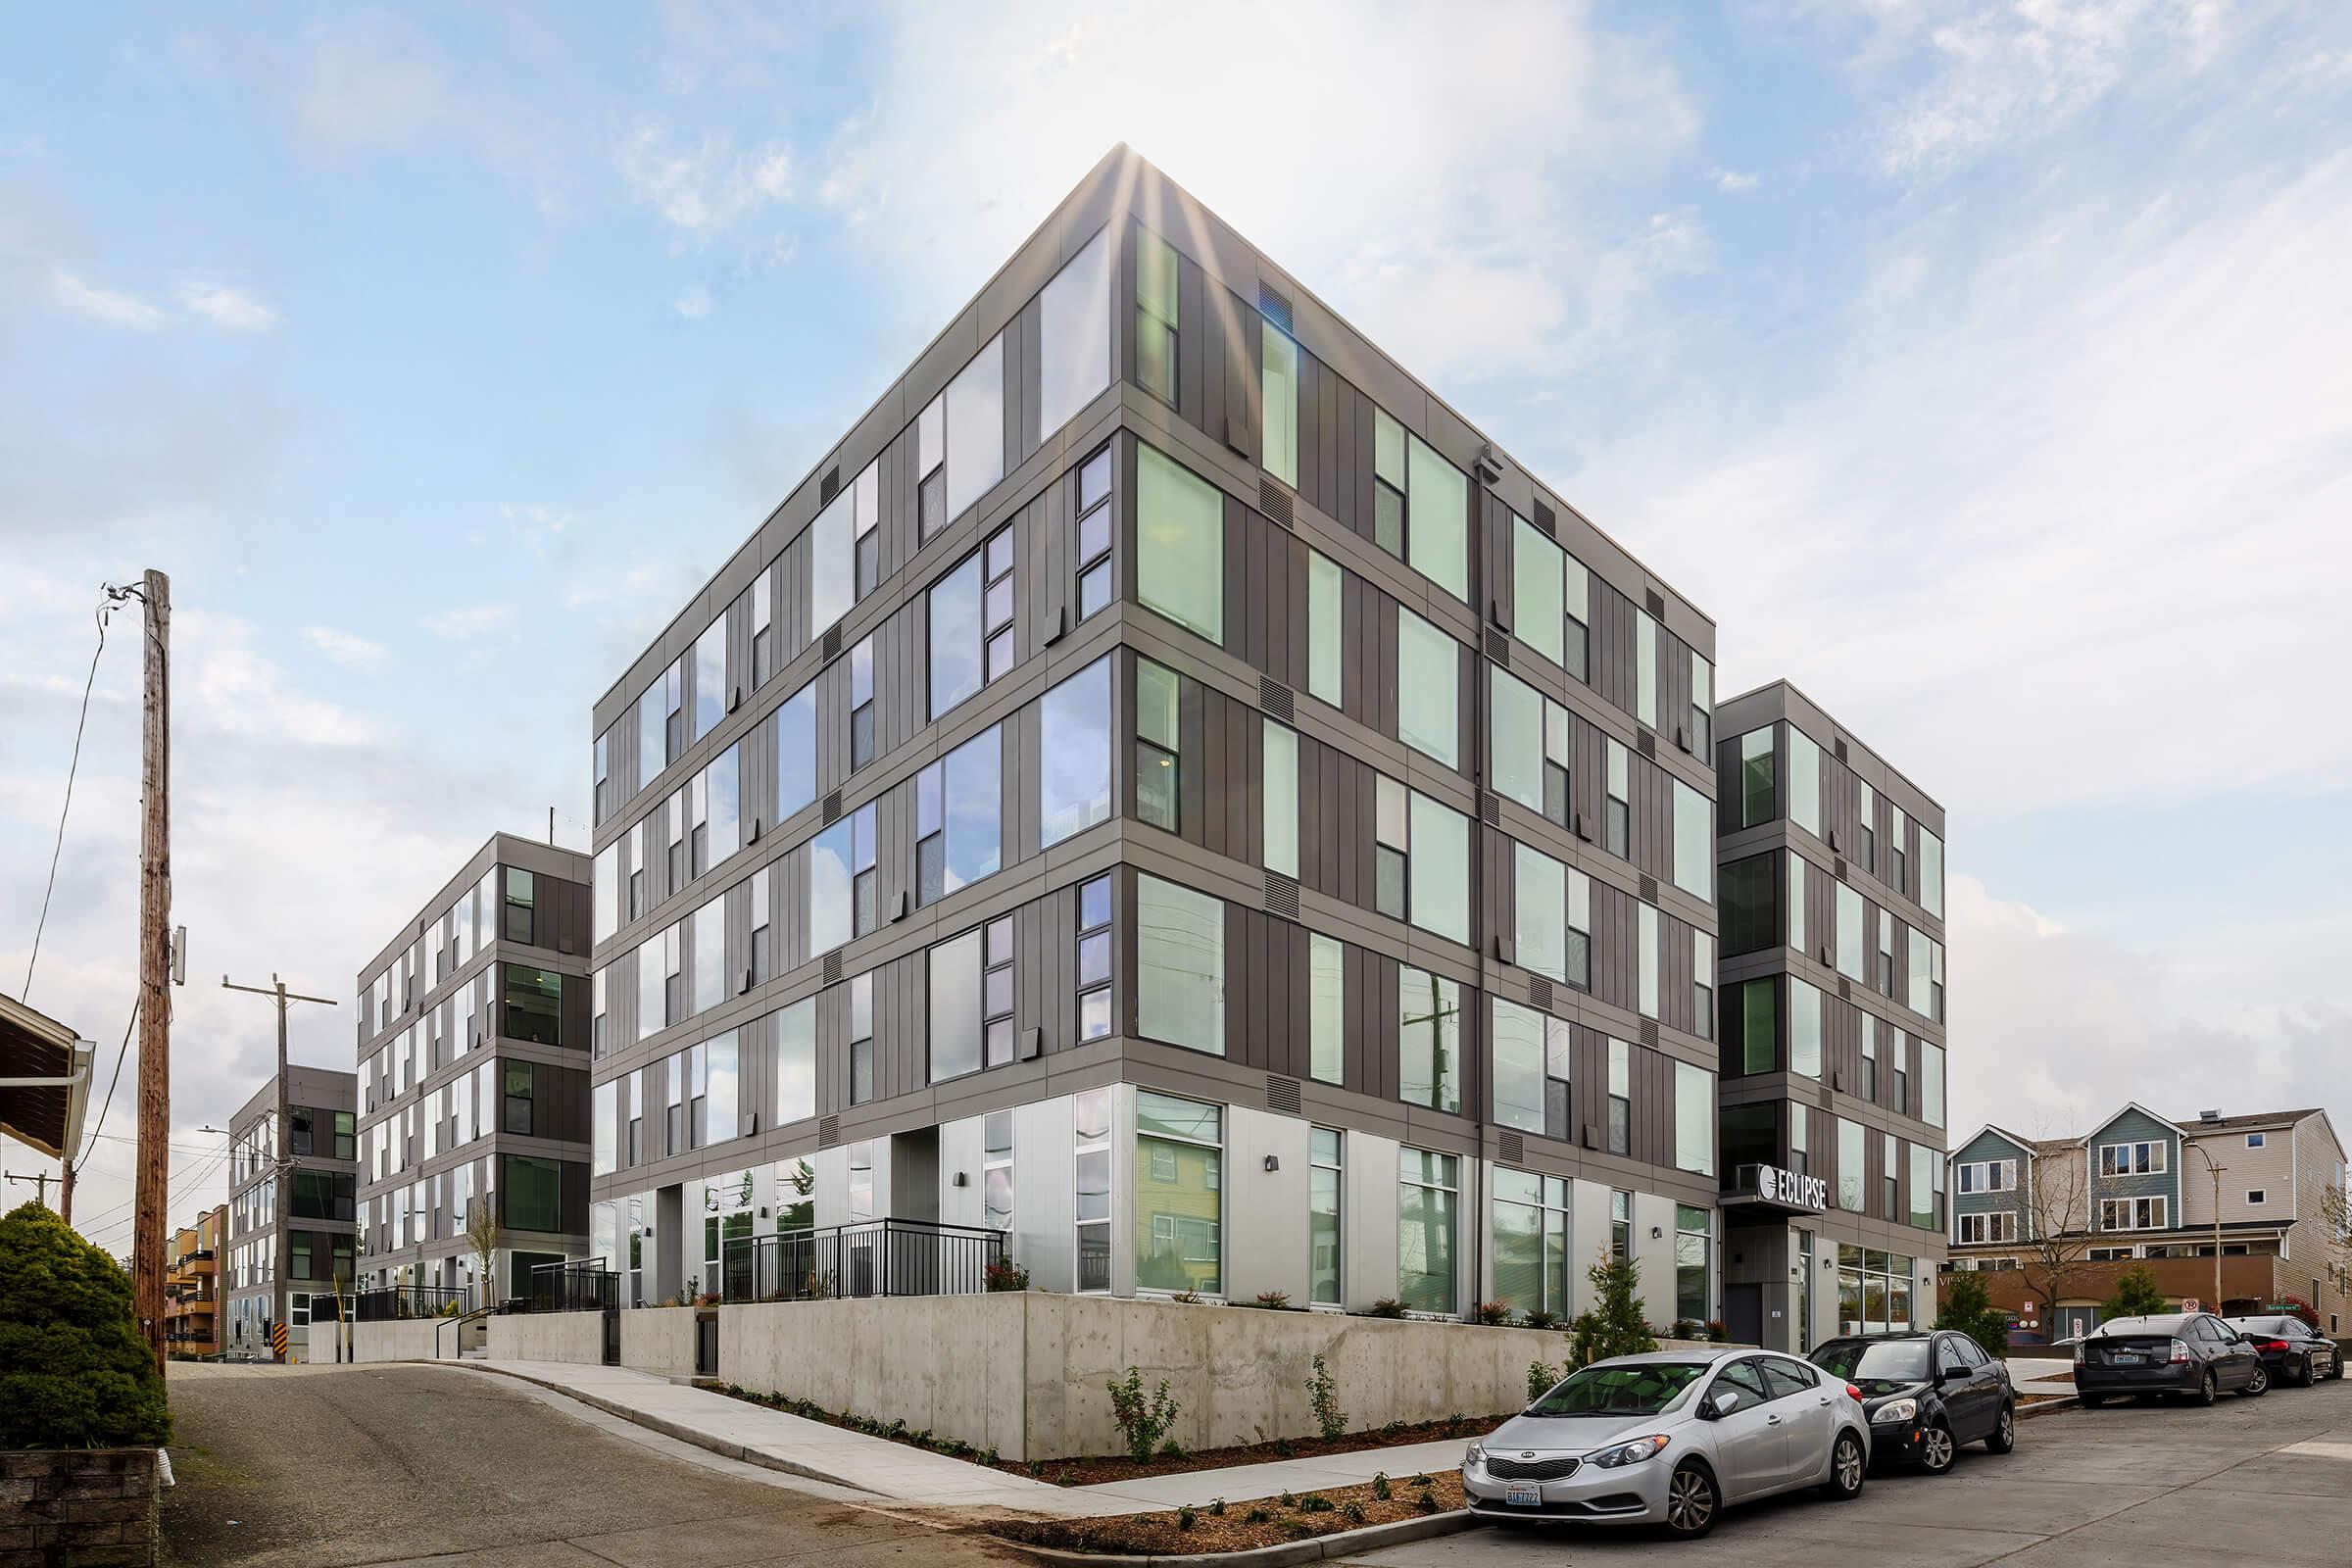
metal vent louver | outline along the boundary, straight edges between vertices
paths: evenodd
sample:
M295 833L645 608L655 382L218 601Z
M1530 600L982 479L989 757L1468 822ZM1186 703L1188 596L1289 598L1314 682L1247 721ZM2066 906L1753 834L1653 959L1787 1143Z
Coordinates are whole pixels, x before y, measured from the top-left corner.
M1266 320L1286 335L1295 336L1294 308L1291 300L1261 281L1259 288L1259 311Z
M1530 982L1530 1003L1539 1009L1547 1011L1553 1006L1553 989L1549 980L1543 977L1533 977Z
M1298 916L1298 885L1293 878L1269 869L1264 875L1263 904L1268 912L1289 920L1296 920Z
M1640 878L1639 885L1640 896L1643 902L1654 903L1658 893L1658 884L1655 877L1644 872Z
M828 984L839 982L843 977L843 962L841 954L836 951L826 955L823 961L822 974L824 982Z
M1510 664L1510 640L1505 632L1491 626L1484 629L1484 647L1487 658L1507 668Z
M1295 503L1291 493L1275 481L1261 475L1260 494L1260 511L1271 519L1287 528L1296 528L1296 515Z
M820 482L820 506L829 505L839 493L841 486L841 470L837 464L825 473Z
M1557 536L1556 517L1552 509L1545 501L1539 497L1534 500L1534 525L1546 535Z
M1655 1019L1645 1018L1642 1020L1639 1035L1640 1043L1645 1047L1655 1048L1659 1042L1659 1026Z
M1268 677L1261 676L1259 684L1260 707L1268 715L1286 722L1295 721L1295 695L1289 687Z
M1645 591L1645 606L1652 618L1662 618L1665 613L1665 603L1661 592L1654 588Z
M1301 1113L1300 1085L1296 1078L1270 1073L1266 1080L1266 1103L1269 1111L1297 1116Z
M1525 1157L1524 1141L1519 1133L1506 1131L1499 1133L1497 1141L1497 1154L1505 1161L1515 1163L1522 1161Z
M818 1145L819 1149L836 1147L840 1142L840 1130L839 1117L835 1115L827 1115L820 1119L818 1130Z

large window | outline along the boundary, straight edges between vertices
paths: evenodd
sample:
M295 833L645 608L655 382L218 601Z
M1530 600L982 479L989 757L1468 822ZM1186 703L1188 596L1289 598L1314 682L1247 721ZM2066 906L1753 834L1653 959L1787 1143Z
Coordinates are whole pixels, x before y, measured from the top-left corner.
M1002 740L999 727L991 727L917 774L917 904L928 904L996 872L1002 864Z
M1079 1038L1083 1041L1103 1038L1112 1032L1111 989L1111 887L1108 875L1093 879L1078 889L1078 932L1076 944L1077 996Z
M1309 1168L1309 1303L1338 1306L1343 1300L1342 1206L1344 1180L1344 1135L1338 1130L1316 1127L1310 1128Z
M1269 718L1262 722L1262 808L1263 863L1267 869L1295 878L1298 874L1299 824L1298 780L1298 744L1297 732Z
M1107 655L1046 693L1040 704L1040 815L1041 847L1049 847L1106 819L1111 815L1110 661Z
M1757 1074L1773 1071L1778 1062L1776 1006L1779 981L1770 977L1743 981L1738 989L1740 1056L1742 1073Z
M1659 630L1656 622L1646 612L1637 611L1637 677L1636 715L1642 723L1654 728L1657 722L1657 689L1658 685Z
M695 1064L698 1069L696 1122L696 1140L698 1148L733 1140L740 1130L738 1041L735 1031L727 1031L695 1048Z
M812 684L802 689L778 708L776 716L777 816L778 821L795 813L814 800L814 689Z
M1346 1029L1345 945L1337 939L1317 933L1309 934L1310 1075L1319 1081L1338 1084L1344 1081Z
M776 1041L777 1090L776 1126L785 1126L814 1116L816 1108L815 1078L815 1000L811 997L773 1013ZM855 996L858 982L864 982L870 1009L870 972L850 982ZM870 1022L866 1034L870 1039Z
M658 777L668 761L665 718L670 707L669 694L674 693L677 683L676 665L653 680L641 695L637 704L638 771L637 788L642 790Z
M618 858L619 844L616 840L595 856L593 862L593 909L592 942L601 944L616 932L618 925Z
M1919 902L1925 909L1940 918L1943 914L1943 844L1939 837L1926 829L1923 824L1920 830L1919 880Z
M1261 320L1262 365L1261 369L1261 402L1262 466L1294 489L1298 485L1298 345L1270 322Z
M503 1090L500 1129L506 1133L530 1137L535 1131L535 1063L509 1057L502 1062Z
M946 389L946 515L951 522L999 481L1004 471L1004 448L1003 338L992 338Z
M1790 977L1788 982L1789 990L1789 1065L1792 1072L1818 1080L1822 1076L1823 1056L1825 996L1807 982Z
M1674 812L1673 880L1680 889L1703 900L1713 901L1714 827L1712 802L1679 778L1673 780Z
M1050 437L1108 386L1110 369L1109 250L1106 232L1098 232L1041 292L1040 436Z
M1177 353L1179 318L1179 269L1176 251L1161 237L1140 228L1137 232L1137 362L1134 374L1138 385L1172 404L1177 398Z
M1566 710L1496 666L1489 664L1491 703L1490 746L1494 789L1563 827L1570 821L1569 724Z
M1864 905L1860 891L1840 881L1836 887L1836 961L1838 972L1855 981L1866 981L1866 920Z
M875 699L874 637L869 635L851 649L848 658L850 688L850 760L853 772L873 760L877 745Z
M876 915L874 808L870 803L815 835L808 847L807 926L809 957L815 957L874 929Z
M984 683L982 606L985 551L977 551L929 590L929 713L937 719L979 691Z
M1676 1210L1676 1308L1678 1317L1701 1323L1709 1319L1713 1212L1707 1208L1678 1203Z
M1862 1212L1865 1206L1866 1192L1867 1130L1861 1123L1838 1117L1838 1207L1849 1212Z
M1077 614L1082 620L1107 606L1112 594L1111 551L1113 546L1109 449L1105 446L1085 463L1076 476L1075 525L1076 537L1075 562L1079 575Z
M1494 1119L1497 1124L1541 1135L1546 1128L1547 1067L1547 1017L1543 1013L1498 997L1493 999L1492 1040Z
M1136 662L1136 802L1139 820L1173 833L1180 829L1181 770L1179 757L1180 711L1180 679L1174 672L1140 656Z
M810 582L810 630L813 638L835 624L854 605L857 598L855 521L855 484L841 488L812 520L808 530L808 570Z
M1740 761L1739 792L1740 809L1737 827L1754 827L1773 819L1776 812L1776 765L1773 728L1766 726L1742 734L1738 740Z
M1149 446L1139 443L1136 532L1138 592L1142 604L1214 643L1222 643L1223 568L1223 493Z
M1435 934L1465 945L1469 940L1470 818L1418 792L1410 792L1410 835L1409 922Z
M681 981L681 925L674 924L649 937L637 950L637 1039L642 1040L685 1016Z
M1137 1286L1148 1291L1221 1293L1221 1195L1222 1108L1139 1089L1135 1167Z
M738 747L731 746L699 773L692 788L694 874L700 875L732 857L741 847L741 796Z
M561 1004L563 977L557 973L532 966L502 964L503 1001L501 1033L506 1039L549 1045L561 1045Z
M982 983L984 929L976 928L931 949L928 985L930 1080L936 1083L977 1071L982 1067Z
M1382 548L1402 559L1455 598L1467 601L1468 482L1466 476L1384 411L1375 409L1375 540Z
M1498 1167L1493 1171L1494 1296L1522 1314L1542 1310L1563 1318L1568 1315L1571 1251L1566 1180Z
M1461 1057L1461 1004L1459 983L1408 965L1399 968L1399 1093L1402 1100L1453 1114L1460 1110Z
M537 1233L561 1233L561 1165L553 1159L515 1154L500 1155L499 1195L503 1205L503 1222L507 1230Z
M1107 1291L1110 1283L1111 1179L1111 1120L1108 1089L1092 1089L1072 1096L1074 1175L1074 1241L1076 1289L1081 1293Z
M1144 1037L1222 1055L1225 1050L1225 913L1222 900L1146 875L1137 876L1138 1029Z
M1590 983L1591 927L1590 881L1585 874L1524 845L1514 844L1515 920L1515 953L1517 964L1560 983L1586 990Z
M1714 1143L1716 1128L1715 1075L1707 1070L1679 1060L1674 1065L1675 1102L1675 1164L1681 1169L1702 1175L1712 1175L1715 1167Z
M1342 706L1344 695L1344 570L1336 563L1309 549L1307 599L1308 656L1308 688L1311 696L1336 708Z
M1556 663L1566 665L1564 582L1564 552L1524 518L1513 515L1514 630L1521 640Z
M873 974L870 970L847 980L850 1007L849 1048L850 1080L849 1085L850 1103L858 1104L870 1102L876 1094L873 1032Z
M1014 1180L1013 1115L1008 1110L987 1114L983 1119L982 1187L983 1193L983 1225L1009 1234L1013 1227Z
M689 918L693 958L690 1013L698 1013L717 1005L726 998L726 899L721 895L697 907Z
M1456 1223L1458 1181L1456 1155L1404 1148L1399 1149L1398 1238L1398 1298L1409 1310L1449 1315L1456 1310Z
M1792 821L1819 837L1821 833L1820 813L1822 793L1820 749L1806 733L1791 723L1786 726L1788 746L1789 775L1788 814Z
M503 866L503 910L501 934L503 940L525 945L536 945L534 887L533 875L526 868Z
M1778 945L1777 897L1773 858L1767 852L1728 862L1721 867L1718 905L1722 925L1722 947L1725 957L1762 951Z
M1919 1044L1921 1058L1921 1118L1931 1126L1942 1127L1945 1123L1945 1064L1943 1048L1922 1038Z
M1909 1152L1910 1174L1909 1224L1918 1227L1941 1229L1941 1218L1938 1211L1940 1162L1933 1149L1920 1145L1911 1145Z
M1611 1038L1607 1042L1607 1138L1609 1152L1621 1155L1630 1153L1631 1099L1631 1045L1627 1042Z
M1449 767L1458 765L1459 716L1459 646L1449 635L1399 606L1397 643L1397 738Z

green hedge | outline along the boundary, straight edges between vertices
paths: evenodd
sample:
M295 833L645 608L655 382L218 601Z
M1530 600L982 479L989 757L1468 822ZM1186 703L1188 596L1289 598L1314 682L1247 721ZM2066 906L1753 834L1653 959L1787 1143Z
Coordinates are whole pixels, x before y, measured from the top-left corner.
M114 1259L38 1203L28 1202L0 1218L0 1449L147 1446L168 1443L172 1431L165 1387L151 1348L137 1329L130 1282Z

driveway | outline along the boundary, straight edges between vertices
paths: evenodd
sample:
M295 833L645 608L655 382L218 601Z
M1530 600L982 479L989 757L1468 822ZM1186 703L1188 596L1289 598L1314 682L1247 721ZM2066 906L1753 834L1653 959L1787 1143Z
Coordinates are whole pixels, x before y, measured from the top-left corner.
M729 1568L790 1563L825 1568L953 1568L1016 1561L985 1544L853 1505L855 1494L716 1457L510 1379L466 1370L406 1366L230 1366L175 1364L169 1375L177 1439L171 1450L177 1481L160 1508L168 1561L179 1568Z
M1798 1497L1730 1511L1706 1541L1685 1546L1642 1534L1480 1529L1356 1559L1388 1568L1517 1568L1671 1556L1677 1563L1819 1568L1923 1568L1998 1563L2015 1568L2142 1568L2151 1564L2262 1563L2268 1568L2343 1568L2352 1551L2352 1379L2250 1399L2227 1396L2211 1410L2134 1404L2055 1414L2020 1423L2018 1449L2004 1458L1972 1447L1947 1477L1934 1479L1897 1472L1875 1473L1862 1497L1846 1506Z

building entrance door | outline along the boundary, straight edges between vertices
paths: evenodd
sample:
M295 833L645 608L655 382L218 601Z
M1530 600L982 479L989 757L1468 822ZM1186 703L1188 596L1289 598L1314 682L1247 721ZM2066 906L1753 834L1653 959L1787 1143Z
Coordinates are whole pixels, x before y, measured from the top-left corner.
M1762 1292L1761 1284L1729 1284L1726 1298L1726 1324L1733 1342L1751 1345L1765 1345Z

